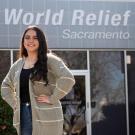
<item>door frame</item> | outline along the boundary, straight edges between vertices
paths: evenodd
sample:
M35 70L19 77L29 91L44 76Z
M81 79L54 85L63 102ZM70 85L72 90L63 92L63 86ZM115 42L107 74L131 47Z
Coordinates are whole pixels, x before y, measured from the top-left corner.
M86 120L87 131L87 135L91 135L91 105L90 101L91 103L90 89L90 74L88 70L71 70L71 72L72 72L74 76L84 76L85 78L85 88L86 102L86 112L85 116Z

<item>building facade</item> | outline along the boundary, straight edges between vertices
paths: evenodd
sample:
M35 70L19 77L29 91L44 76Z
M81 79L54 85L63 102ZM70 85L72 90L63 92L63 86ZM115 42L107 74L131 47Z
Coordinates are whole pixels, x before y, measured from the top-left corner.
M20 43L21 36L25 28L29 25L38 25L45 32L49 48L53 52L62 58L72 71L76 79L76 83L72 90L62 101L64 116L64 135L76 135L74 134L83 135L134 135L135 131L135 91L134 93L135 83L134 79L135 73L135 47L134 43L135 39L135 23L134 25L135 17L135 0L128 1L122 0L120 1L86 0L31 0L27 1L21 0L2 0L0 6L0 84L10 67L17 58L17 54Z

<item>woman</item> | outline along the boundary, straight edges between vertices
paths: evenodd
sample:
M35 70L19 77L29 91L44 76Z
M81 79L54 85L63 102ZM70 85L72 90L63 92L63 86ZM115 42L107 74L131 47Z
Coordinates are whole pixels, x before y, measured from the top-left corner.
M8 73L2 83L1 94L3 98L14 110L13 123L14 126L17 130L18 135L62 135L63 129L63 116L61 104L59 100L65 96L69 92L73 86L75 82L74 78L72 74L66 66L61 59L50 53L48 53L47 44L44 34L41 29L36 26L29 26L25 31L22 37L21 45L20 50L20 57L11 67Z

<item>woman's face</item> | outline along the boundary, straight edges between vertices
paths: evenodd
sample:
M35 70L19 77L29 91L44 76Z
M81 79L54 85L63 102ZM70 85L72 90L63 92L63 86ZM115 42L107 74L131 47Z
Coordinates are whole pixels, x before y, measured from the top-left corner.
M33 30L29 30L25 33L24 38L24 46L29 54L29 52L37 52L39 47L39 42L35 31Z

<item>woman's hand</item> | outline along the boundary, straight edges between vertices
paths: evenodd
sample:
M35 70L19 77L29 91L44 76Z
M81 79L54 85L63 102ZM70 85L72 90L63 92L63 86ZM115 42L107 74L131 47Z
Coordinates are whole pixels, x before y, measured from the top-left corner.
M49 97L45 95L41 94L43 95L41 95L37 97L37 101L40 103L49 103L50 105Z

